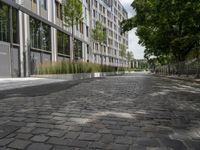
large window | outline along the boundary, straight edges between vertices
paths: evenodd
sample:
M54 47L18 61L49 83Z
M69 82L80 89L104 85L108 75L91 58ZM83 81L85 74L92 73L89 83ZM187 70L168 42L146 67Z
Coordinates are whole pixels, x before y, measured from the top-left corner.
M47 25L42 22L37 20L33 18L30 18L30 27L31 43L31 47L34 48L50 51L51 49L51 45L50 26Z
M18 10L13 8L12 9L12 20L10 18L10 10L9 12L10 6L7 5L1 2L0 3L0 41L11 42L10 39L10 35L11 33L12 34L13 38L13 43L17 43L18 45L19 41L19 33L18 35L19 29L19 25ZM12 23L12 33L11 32L10 25L11 21Z
M75 38L74 45L74 57L76 60L82 58L82 42L76 39Z
M57 31L57 43L58 53L61 54L68 55L69 57L70 53L70 47L69 44L70 46L69 42L70 44L69 40L69 36L66 34L58 30Z
M0 41L10 42L8 41L10 41L10 37L9 35L10 33L9 30L10 32L9 27L9 9L8 5L4 4L5 3L0 2Z

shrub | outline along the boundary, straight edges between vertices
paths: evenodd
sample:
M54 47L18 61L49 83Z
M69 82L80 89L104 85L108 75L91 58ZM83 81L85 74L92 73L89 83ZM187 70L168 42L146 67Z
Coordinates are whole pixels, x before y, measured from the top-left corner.
M121 72L126 71L127 68L120 67L116 67L104 65L94 64L94 63L76 62L62 61L60 62L52 63L39 65L36 70L35 74L69 74L86 73L103 72Z

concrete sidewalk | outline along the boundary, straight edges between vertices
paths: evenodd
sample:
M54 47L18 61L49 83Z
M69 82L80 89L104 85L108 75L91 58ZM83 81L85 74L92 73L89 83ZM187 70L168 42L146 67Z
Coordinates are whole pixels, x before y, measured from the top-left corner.
M200 84L200 79L198 78L193 77L195 76L191 76L181 75L182 76L174 75L164 75L154 74L157 76L165 77L171 79L180 80L190 82L196 83Z
M20 88L34 86L46 84L57 83L62 82L65 80L55 79L51 79L37 78L33 78L29 77L31 78L0 78L0 91L7 90L15 89Z

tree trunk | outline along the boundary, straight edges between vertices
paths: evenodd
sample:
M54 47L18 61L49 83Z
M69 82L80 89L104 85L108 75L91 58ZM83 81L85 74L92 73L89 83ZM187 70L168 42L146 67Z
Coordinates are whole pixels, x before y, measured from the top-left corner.
M199 70L200 66L200 53L198 49L197 50L197 73L196 78L200 78L199 72L200 72Z
M123 67L124 60L123 62L123 56L122 59L122 69Z
M70 50L70 61L72 62L74 59L74 25L72 25L72 36Z
M101 55L100 53L101 57L101 66L103 66L103 56L102 43L98 43L100 44L100 51Z

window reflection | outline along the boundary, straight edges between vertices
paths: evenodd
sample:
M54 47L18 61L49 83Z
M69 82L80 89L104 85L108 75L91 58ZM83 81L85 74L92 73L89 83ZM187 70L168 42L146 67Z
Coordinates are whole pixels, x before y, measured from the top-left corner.
M18 30L19 32L18 25L19 25L18 20L19 20L18 17L18 11L17 10L13 8L12 13L12 17L13 21L12 19L13 29L13 42L15 43L19 43L19 41L18 34L19 36Z
M1 2L0 3L0 41L10 42L8 41L10 41L9 36L10 32L9 31L9 7L5 4Z
M57 43L58 53L68 55L70 55L69 44L69 36L66 34L58 30L57 31Z
M79 40L75 39L74 42L74 59L77 59L75 60L80 59L82 58L82 42Z
M30 25L31 43L31 47L34 48L50 51L51 49L51 41L50 30L50 26L47 25L33 18L30 18Z

